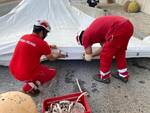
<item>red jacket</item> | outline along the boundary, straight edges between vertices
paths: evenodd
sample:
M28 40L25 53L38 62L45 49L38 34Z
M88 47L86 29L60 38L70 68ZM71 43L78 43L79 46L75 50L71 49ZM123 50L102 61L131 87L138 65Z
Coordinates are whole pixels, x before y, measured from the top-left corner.
M12 58L9 66L10 68L11 73L17 78L20 79L24 78L23 79L27 78L33 74L40 65L40 57L43 55L47 55L51 53L51 50L49 46L46 41L45 41L41 39L36 35L32 34L28 34L28 35L23 36L19 41L16 47Z
M128 22L129 22L129 20L123 17L117 16L103 16L105 17L100 17L94 20L91 24L85 31L83 35L82 41L83 43L84 48L88 48L86 47L91 46L95 43L103 43L119 36L120 38L124 38L122 37L121 36L123 31L127 29L122 27L124 26L123 25ZM131 32L133 33L133 29ZM123 40L125 39L120 39Z

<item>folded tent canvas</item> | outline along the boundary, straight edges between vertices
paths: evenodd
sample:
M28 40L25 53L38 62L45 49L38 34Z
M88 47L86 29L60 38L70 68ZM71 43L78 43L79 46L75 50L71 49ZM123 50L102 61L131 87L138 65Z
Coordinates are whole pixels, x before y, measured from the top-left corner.
M72 59L76 60L78 59L82 59L83 48L77 44L75 37L78 31L79 31L86 28L94 19L76 8L70 5L69 0L22 0L18 6L17 6L11 11L7 14L1 17L0 18L0 35L1 33L0 42L0 65L3 65L8 66L12 55L18 40L19 40L22 35L27 34L32 32L33 24L34 26L35 21L40 19L43 20L47 19L52 28L52 29L47 38L46 39L47 42L58 45L58 47L62 50L66 52L68 52L69 57L64 60ZM142 41L138 39L134 38L133 37L130 41L129 46L127 52L127 56L128 58L133 57L150 57L150 49L149 41ZM95 49L100 45L95 45L94 48Z

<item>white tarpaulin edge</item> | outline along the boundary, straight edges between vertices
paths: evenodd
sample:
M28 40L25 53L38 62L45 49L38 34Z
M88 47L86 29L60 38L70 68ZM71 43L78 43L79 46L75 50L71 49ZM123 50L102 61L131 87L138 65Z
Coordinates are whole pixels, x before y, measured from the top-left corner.
M73 7L69 4L68 0L41 0L28 0L23 0L21 3L10 12L4 16L0 17L0 35L1 33L0 42L0 65L8 65L12 55L17 42L20 38L22 35L33 32L32 31L32 27L36 20L40 19L44 20L47 19L49 22L52 28L51 32L46 39L49 43L52 43L58 45L60 49L64 51L69 53L69 57L66 59L82 59L83 48L76 43L75 37L78 31L85 28L92 22L94 18L90 17L74 7ZM132 38L129 45L127 53L127 58L134 57L150 57L150 45L148 41L142 41L135 38ZM97 47L96 45L95 48Z

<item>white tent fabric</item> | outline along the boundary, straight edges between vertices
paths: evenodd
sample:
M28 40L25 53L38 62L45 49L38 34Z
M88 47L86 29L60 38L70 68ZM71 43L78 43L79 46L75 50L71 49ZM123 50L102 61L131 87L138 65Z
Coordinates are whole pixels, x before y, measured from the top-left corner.
M21 36L27 33L31 33L32 31L33 26L36 21L40 19L43 20L48 20L52 28L52 32L50 34L47 38L48 43L49 42L54 43L62 47L63 46L74 46L73 44L75 40L69 38L74 38L78 31L81 29L85 28L93 19L93 18L86 15L80 11L73 7L71 7L68 0L22 0L22 2L10 12L7 15L0 17L0 25L1 23L0 30L0 35L1 33L0 42L0 65L8 65L13 52L17 42Z
M0 41L0 65L5 65L6 67L9 63L15 47L17 42L20 38L22 35L27 34L32 32L32 28L35 21L40 19L44 20L48 20L52 28L52 30L46 39L49 43L52 43L58 45L61 50L68 52L69 56L67 59L82 59L83 48L76 43L75 37L78 31L85 28L92 22L94 18L90 17L74 7L70 5L68 0L23 0L21 3L10 12L7 15L0 17L0 36L1 34ZM147 41L142 41L135 38L132 38L129 45L127 53L127 57L150 57L150 49L149 42ZM98 48L96 44L94 48Z

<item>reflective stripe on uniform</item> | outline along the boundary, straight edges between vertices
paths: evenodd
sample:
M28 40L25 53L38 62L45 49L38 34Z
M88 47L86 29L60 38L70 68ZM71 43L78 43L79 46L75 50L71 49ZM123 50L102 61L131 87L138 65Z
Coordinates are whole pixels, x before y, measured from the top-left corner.
M110 72L110 71L103 73L105 72L100 71L100 75L105 76L111 73Z
M127 68L123 68L125 69L119 69L118 72L121 73L127 72Z
M129 75L124 75L119 73L119 77L120 76L124 78L128 76Z
M30 82L28 83L32 88L37 89L38 89L36 85L34 83Z

